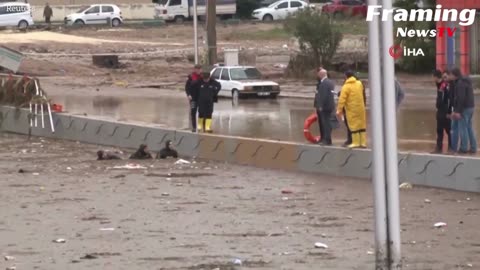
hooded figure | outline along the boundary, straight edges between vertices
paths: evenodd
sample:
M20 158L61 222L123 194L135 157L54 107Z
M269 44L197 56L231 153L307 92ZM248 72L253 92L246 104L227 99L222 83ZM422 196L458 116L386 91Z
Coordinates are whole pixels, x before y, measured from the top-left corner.
M345 72L346 80L341 90L341 93L338 102L337 115L341 117L345 108L345 117L347 120L349 129L352 134L352 143L347 147L351 148L366 147L366 113L364 93L362 83L354 77L352 71Z
M158 159L164 159L168 157L178 158L178 154L176 150L172 148L172 142L169 140L167 140L164 148L160 150L156 157Z
M198 105L199 117L198 121L200 126L198 131L204 131L210 133L212 132L211 128L212 118L214 107L214 103L218 101L218 94L221 89L221 85L215 79L211 78L209 72L203 72L201 80L197 81L193 87L198 94L195 101L196 101Z
M147 149L147 145L143 144L141 144L135 153L133 153L130 157L130 159L152 159L152 157L150 153L149 153Z
M122 159L118 156L108 152L102 151L104 150L99 150L97 153L97 160L119 160Z

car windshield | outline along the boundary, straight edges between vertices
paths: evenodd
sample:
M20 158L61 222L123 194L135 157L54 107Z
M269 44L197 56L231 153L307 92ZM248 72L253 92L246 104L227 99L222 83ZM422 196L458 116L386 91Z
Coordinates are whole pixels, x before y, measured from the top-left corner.
M233 80L247 80L260 79L261 77L261 73L255 68L232 68L234 69L230 69L230 73L232 81Z
M156 0L156 3L159 5L165 6L167 4L168 0Z
M276 6L280 1L276 1L274 2L267 7L272 8Z
M89 6L85 6L81 7L82 8L78 11L77 12L77 13L81 13L88 9L89 8L91 7Z

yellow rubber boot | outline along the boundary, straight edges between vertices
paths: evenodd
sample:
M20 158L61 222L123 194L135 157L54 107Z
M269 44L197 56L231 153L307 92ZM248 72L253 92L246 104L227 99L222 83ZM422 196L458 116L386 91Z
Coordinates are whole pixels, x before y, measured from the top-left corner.
M367 139L366 132L361 132L360 135L360 147L365 148L367 148Z
M348 148L359 148L360 146L360 133L358 132L354 132L356 133L352 133L352 144L348 145Z
M204 130L205 119L203 118L198 118L198 125L197 123L198 127L198 132L203 132Z
M212 124L212 120L211 118L207 118L206 120L205 118L205 132L210 133L212 133L211 124Z

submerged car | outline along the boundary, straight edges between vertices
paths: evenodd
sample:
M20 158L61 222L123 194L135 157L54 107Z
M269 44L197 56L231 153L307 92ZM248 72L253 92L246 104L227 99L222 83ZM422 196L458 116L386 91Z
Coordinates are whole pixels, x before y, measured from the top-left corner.
M314 7L314 5L311 5L306 2L299 0L281 0L271 4L267 7L260 8L253 11L252 16L255 19L264 21L283 20L287 18L288 16L293 15L300 10L309 7Z
M66 16L64 20L66 25L74 25L97 24L105 24L110 23L114 27L119 26L123 21L122 13L119 7L115 5L109 4L93 4L95 5L85 6L75 13Z
M231 97L235 100L245 96L252 96L276 98L280 92L280 87L278 83L271 81L262 80L262 75L257 68L248 66L221 66L213 69L211 73L212 78L216 79L221 85L221 90L218 96Z

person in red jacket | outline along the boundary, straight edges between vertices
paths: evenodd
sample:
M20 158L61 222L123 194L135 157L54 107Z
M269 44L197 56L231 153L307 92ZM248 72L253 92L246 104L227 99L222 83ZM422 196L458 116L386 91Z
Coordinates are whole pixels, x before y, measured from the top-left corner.
M201 76L202 68L200 65L195 65L193 71L190 75L188 75L185 87L185 91L188 99L189 100L190 110L191 123L192 127L192 132L196 132L197 130L197 119L198 105L196 101L198 97L198 92L194 89L193 85L197 82L201 80Z

